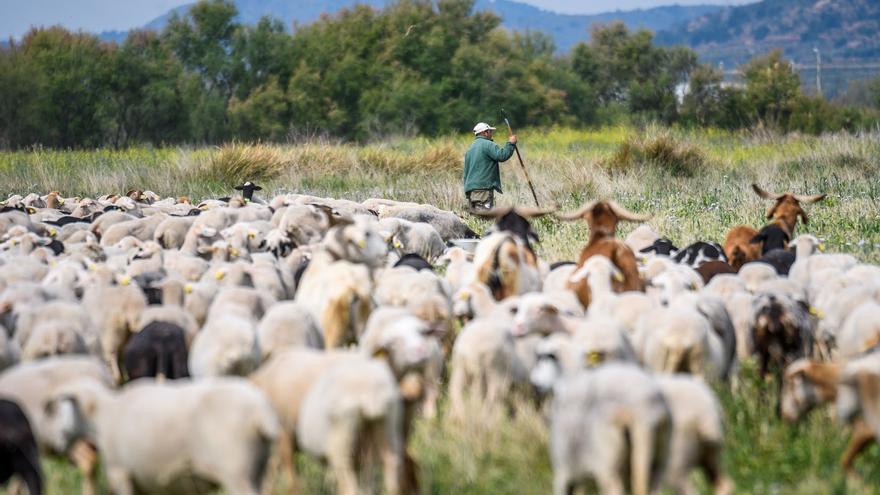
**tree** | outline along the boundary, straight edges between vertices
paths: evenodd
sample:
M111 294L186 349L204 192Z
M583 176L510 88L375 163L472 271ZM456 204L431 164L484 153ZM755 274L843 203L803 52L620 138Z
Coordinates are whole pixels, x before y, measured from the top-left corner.
M112 103L113 129L109 142L116 147L126 146L133 142L165 143L184 142L189 139L187 124L187 110L180 87L184 69L155 33L147 31L133 31L113 54L113 68L109 81L109 92Z
M111 47L100 43L96 37L82 33L74 34L59 27L46 29L32 29L22 40L21 49L24 55L30 59L44 84L42 94L35 109L39 117L40 127L33 141L49 146L66 148L92 147L101 145L110 127L106 96L111 65Z
M781 50L776 50L764 56L753 59L742 68L746 81L746 95L749 101L754 118L769 125L780 128L786 128L790 116L801 95L799 77L788 61L783 59Z
M0 49L0 148L16 148L38 143L38 137L43 126L39 113L40 109L45 104L40 101L46 96L46 78L31 58L27 57L20 47L14 44L6 49Z
M687 91L683 98L681 112L684 118L695 124L702 126L718 125L721 115L724 111L722 101L724 94L722 87L723 75L709 65L698 65L690 74Z
M266 84L255 89L245 100L241 101L234 96L230 102L229 113L233 135L237 138L250 141L261 140L277 141L283 139L287 131L288 107L284 92L276 78L271 76Z

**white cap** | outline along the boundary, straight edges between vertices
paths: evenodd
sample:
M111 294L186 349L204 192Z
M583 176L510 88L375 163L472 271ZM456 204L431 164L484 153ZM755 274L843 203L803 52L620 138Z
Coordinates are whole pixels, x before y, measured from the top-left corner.
M497 128L489 126L487 123L481 122L477 124L476 125L473 130L474 134L477 135L485 131L490 130L494 130Z

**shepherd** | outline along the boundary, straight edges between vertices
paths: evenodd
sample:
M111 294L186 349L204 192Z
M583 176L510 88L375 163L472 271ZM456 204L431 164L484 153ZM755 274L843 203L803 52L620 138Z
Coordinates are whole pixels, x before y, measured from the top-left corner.
M499 168L499 162L507 161L514 153L517 140L516 135L510 135L506 144L502 147L495 144L492 140L495 128L481 121L473 129L475 139L466 152L464 162L464 188L466 197L471 209L478 210L488 210L494 208L494 191L502 193Z

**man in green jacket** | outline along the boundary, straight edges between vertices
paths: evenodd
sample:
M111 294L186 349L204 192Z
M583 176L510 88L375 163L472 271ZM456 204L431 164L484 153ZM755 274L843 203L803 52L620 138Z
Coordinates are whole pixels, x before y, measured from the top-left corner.
M464 189L469 205L473 209L490 209L494 207L494 191L502 193L499 168L499 163L508 160L514 152L517 139L515 135L511 135L504 147L497 146L492 140L495 128L481 122L474 127L475 140L468 149L465 155L464 174Z

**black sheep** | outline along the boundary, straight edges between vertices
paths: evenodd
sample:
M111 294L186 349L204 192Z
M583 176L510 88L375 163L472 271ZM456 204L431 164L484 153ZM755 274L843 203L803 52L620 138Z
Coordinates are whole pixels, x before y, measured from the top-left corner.
M676 263L688 265L695 269L704 263L710 261L727 261L722 248L719 244L712 242L697 241L677 252L673 259Z
M789 273L792 266L796 259L796 253L789 249L772 249L764 254L758 261L766 263L774 267L779 275L787 276Z
M162 321L154 321L145 326L142 330L133 334L126 344L123 351L123 364L129 380L145 377L155 377L162 376L168 379L184 378L189 376L187 365L188 355L184 330L178 325Z
M0 483L5 483L14 475L18 475L27 487L30 495L40 495L42 491L42 476L37 445L31 427L25 414L17 403L6 399L0 399Z
M433 271L433 266L426 260L419 255L414 253L409 253L403 255L394 265L394 267L405 266L411 267L418 271L423 270Z
M644 248L639 251L641 253L655 253L656 255L673 256L678 252L678 249L671 240L665 238L661 238L655 240L651 245Z

